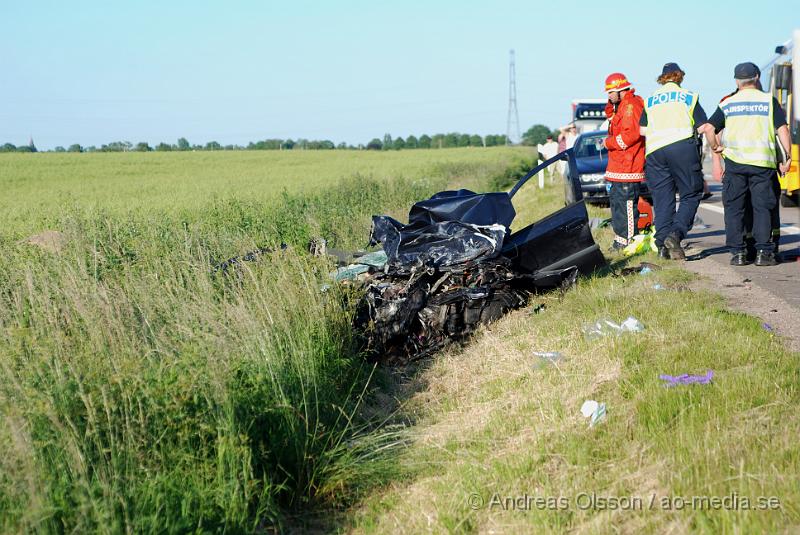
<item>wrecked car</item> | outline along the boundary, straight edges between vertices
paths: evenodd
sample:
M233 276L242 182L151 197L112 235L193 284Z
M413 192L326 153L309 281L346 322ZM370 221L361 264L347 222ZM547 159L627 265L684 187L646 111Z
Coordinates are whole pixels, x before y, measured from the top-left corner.
M476 193L465 189L441 192L411 206L407 225L387 216L374 216L370 239L371 245L381 245L386 256L382 269L372 266L355 316L355 325L363 337L366 353L370 359L389 364L402 364L425 357L454 341L462 339L482 325L496 320L509 311L525 306L532 294L573 284L579 273L588 275L606 262L593 239L577 173L568 173L565 179L565 207L520 230L511 231L516 212L512 201L517 192L538 172L564 159L571 169L575 168L574 152L569 149L533 168L508 192Z

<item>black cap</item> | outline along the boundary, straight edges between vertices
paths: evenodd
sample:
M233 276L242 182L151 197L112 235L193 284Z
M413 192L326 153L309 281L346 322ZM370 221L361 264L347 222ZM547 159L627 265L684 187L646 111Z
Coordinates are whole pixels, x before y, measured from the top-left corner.
M760 70L757 65L751 62L737 64L734 70L734 79L751 79L760 76Z
M673 72L682 72L682 70L677 63L671 62L665 64L662 69L662 76Z

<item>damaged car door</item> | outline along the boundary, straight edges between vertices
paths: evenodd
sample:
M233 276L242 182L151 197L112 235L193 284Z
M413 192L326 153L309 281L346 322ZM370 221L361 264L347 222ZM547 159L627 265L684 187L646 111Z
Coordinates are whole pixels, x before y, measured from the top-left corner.
M569 266L576 266L582 274L588 275L600 266L605 265L605 260L591 233L588 221L588 214L580 183L575 177L575 173L567 173L565 180L565 207L514 233L507 240L502 251L503 255L514 260L514 267L523 272L550 271ZM508 194L511 200L519 190L535 173L531 172L520 180ZM574 155L571 149L555 157L562 156L567 159L570 169L575 167Z

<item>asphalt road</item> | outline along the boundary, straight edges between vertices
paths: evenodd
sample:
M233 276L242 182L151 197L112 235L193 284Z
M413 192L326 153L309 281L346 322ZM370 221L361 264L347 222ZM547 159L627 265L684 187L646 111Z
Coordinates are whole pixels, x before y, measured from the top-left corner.
M721 200L721 184L712 180L711 175L707 174L708 183L714 195L708 200L701 202L697 215L708 228L696 228L704 225L697 225L688 235L685 243L689 260L687 267L695 263L713 264L718 267L733 270L741 279L783 299L800 311L800 262L796 259L800 253L800 207L781 207L781 232L780 255L784 260L780 265L769 267L758 267L751 265L734 268L729 265L730 255L725 246L724 211Z
M697 214L703 224L696 224L683 243L687 256L686 268L704 276L699 284L723 295L732 308L760 317L764 322L764 327L784 337L792 350L800 351L800 252L800 207L781 207L781 229L780 256L783 260L778 266L758 267L751 265L738 267L730 266L730 254L725 246L724 210L721 200L721 184L712 180L709 165L706 178L713 196L700 204Z

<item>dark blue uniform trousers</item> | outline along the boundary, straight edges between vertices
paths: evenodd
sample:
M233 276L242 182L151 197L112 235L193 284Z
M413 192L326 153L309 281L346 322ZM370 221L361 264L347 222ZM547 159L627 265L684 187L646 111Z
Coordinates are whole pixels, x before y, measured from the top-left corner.
M609 198L612 220L612 225L615 235L614 241L623 246L627 245L637 233L637 225L639 216L638 209L638 201L640 193L640 182L622 182L610 181L611 187Z
M646 181L652 194L656 245L661 248L666 237L674 233L681 239L685 237L693 223L703 191L703 175L700 159L694 138L688 138L658 149L647 156L645 168ZM675 192L680 194L680 204L676 212Z
M745 252L746 227L752 217L752 235L755 242L755 248L760 251L774 251L776 246L772 242L773 219L777 212L776 208L778 203L774 185L776 178L776 169L740 164L726 159L723 181L722 195L725 212L726 243L731 253ZM752 216L748 212L752 209Z
M774 208L770 211L771 219L771 242L773 246L774 253L778 255L781 235L780 224L780 204L778 201L781 195L781 188L777 173L775 173L772 182L772 187L776 200ZM745 202L744 227L745 236L744 239L747 249L747 253L755 252L755 240L753 236L753 209L751 200L751 196L748 189Z

